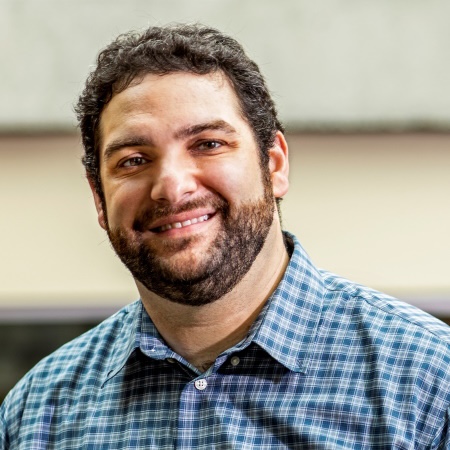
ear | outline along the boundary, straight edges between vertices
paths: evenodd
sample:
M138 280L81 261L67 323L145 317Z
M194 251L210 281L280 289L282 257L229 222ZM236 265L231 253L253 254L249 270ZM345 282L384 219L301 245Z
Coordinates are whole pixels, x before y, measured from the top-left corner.
M289 174L288 145L282 132L278 130L273 146L269 150L269 167L273 189L274 198L282 198L287 193L289 186L289 182L288 178Z
M96 209L98 214L98 221L101 227L106 230L107 228L106 223L105 212L103 206L102 201L95 187L94 181L88 175L87 177L91 191L93 195L94 200Z

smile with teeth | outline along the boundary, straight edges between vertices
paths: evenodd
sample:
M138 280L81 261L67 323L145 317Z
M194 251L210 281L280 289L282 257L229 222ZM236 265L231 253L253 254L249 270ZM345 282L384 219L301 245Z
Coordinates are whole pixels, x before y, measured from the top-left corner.
M207 214L196 218L191 219L181 222L175 222L170 224L166 224L156 228L152 231L158 232L161 232L169 230L174 228L177 229L185 227L208 220L211 216Z

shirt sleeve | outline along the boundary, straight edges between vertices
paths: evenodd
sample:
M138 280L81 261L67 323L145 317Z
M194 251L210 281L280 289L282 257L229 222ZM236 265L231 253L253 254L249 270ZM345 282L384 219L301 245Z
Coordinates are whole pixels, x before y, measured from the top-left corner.
M444 423L435 437L432 444L430 448L432 450L450 450L450 429L449 425L450 409L450 405L447 410Z
M5 419L4 417L5 403L3 403L0 407L0 450L8 450L9 448L9 441L7 428Z
M12 450L13 448L17 448L17 437L20 427L21 419L28 391L27 375L9 392L0 407L0 450Z

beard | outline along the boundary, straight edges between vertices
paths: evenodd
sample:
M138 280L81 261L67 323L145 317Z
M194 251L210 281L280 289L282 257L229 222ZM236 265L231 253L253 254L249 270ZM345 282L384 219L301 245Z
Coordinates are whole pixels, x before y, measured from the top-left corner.
M263 247L273 221L275 206L270 182L266 175L264 182L264 194L260 199L232 207L224 198L217 194L186 203L180 207L166 206L158 206L143 212L135 219L131 233L119 227L113 228L107 227L107 232L114 250L133 276L138 281L150 291L166 299L176 303L193 306L206 305L219 299L232 290L248 272ZM157 249L143 238L142 234L154 220L192 210L206 206L213 206L216 212L214 218L220 220L220 227L211 245L201 256L201 260L191 254L183 260L182 264L175 264L170 257L181 251L187 251L192 244L202 239L201 234L176 240L165 240L162 236Z

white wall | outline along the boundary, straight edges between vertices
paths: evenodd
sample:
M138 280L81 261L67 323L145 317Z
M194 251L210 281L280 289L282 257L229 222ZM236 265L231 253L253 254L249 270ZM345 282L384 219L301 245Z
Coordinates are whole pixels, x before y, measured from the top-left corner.
M256 60L267 77L285 121L296 127L340 126L349 128L379 126L387 127L419 125L450 128L450 96L447 89L450 76L450 2L446 0L325 0L319 1L297 0L107 0L0 0L0 52L1 56L0 87L0 129L59 128L73 127L74 120L71 108L99 49L119 33L153 24L163 24L174 21L200 21L220 28L238 38Z
M412 135L291 136L291 189L283 206L286 228L295 230L314 261L323 268L417 304L428 311L450 316L450 135Z

